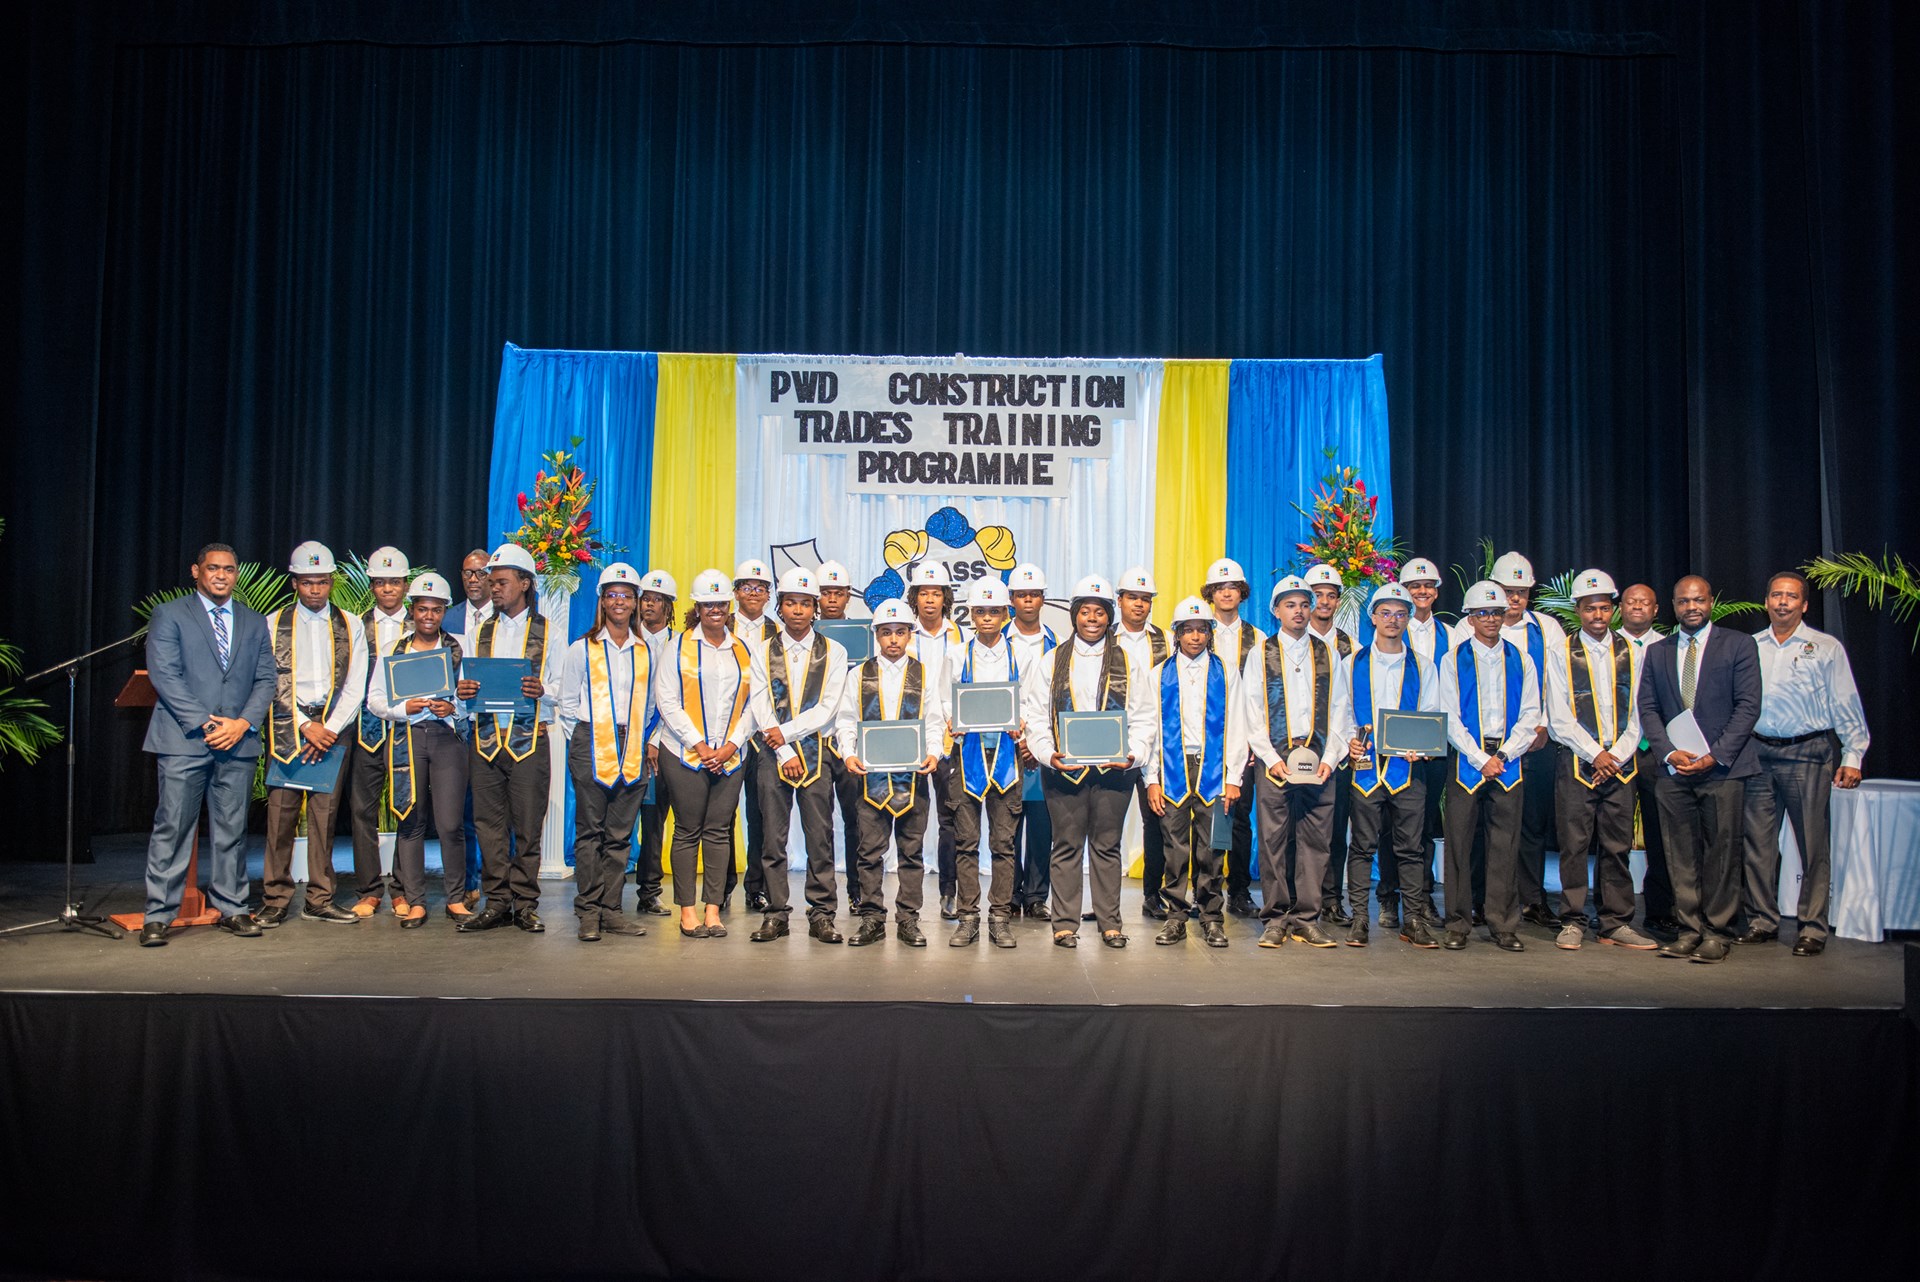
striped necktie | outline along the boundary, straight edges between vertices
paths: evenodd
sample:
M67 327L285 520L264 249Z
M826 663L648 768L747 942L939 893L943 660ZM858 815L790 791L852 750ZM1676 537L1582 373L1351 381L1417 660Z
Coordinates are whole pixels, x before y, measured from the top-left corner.
M215 633L218 657L223 672L229 669L231 654L230 635L226 617L228 607L223 605L216 607L212 614L213 627Z
M1698 635L1688 637L1688 642L1680 677L1680 691L1683 704L1689 710L1694 706L1697 671L1697 656L1699 645Z

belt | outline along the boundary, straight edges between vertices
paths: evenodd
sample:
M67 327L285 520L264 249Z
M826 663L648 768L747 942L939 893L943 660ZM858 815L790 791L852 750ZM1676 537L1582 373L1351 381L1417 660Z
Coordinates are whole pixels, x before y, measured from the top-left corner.
M1505 742L1504 738L1496 736L1482 737L1481 747L1489 756L1499 751Z
M1811 740L1824 737L1832 733L1831 728L1823 728L1795 736L1783 738L1764 735L1755 733L1752 737L1764 744L1775 747L1783 747L1795 745Z
M319 719L323 714L326 707L325 700L316 702L296 705L301 714L309 719Z

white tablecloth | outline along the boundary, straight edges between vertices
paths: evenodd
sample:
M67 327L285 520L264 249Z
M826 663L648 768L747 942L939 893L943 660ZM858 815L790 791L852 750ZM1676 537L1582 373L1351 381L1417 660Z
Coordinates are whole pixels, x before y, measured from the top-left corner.
M1920 930L1920 781L1869 779L1853 790L1835 789L1832 794L1832 894L1830 916L1834 935L1878 943L1889 930ZM1783 851L1792 845L1791 825L1783 824ZM1795 850L1794 889L1797 897L1798 856ZM1781 880L1783 893L1788 883L1784 867Z

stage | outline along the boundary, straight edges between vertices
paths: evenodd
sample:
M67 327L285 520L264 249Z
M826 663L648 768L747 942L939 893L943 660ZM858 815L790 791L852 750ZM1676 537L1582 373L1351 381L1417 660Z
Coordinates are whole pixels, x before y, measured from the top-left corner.
M0 1204L10 1208L0 1258L15 1276L965 1278L1409 1277L1612 1277L1708 1261L1746 1277L1783 1276L1810 1268L1867 1277L1902 1274L1913 1201L1920 1036L1902 1008L1910 946L1835 940L1820 959L1792 959L1783 942L1707 967L1596 945L1566 954L1529 926L1526 953L1417 951L1377 932L1370 948L1257 950L1254 923L1232 920L1233 948L1155 947L1129 882L1127 950L1052 948L1046 923L1020 923L1018 949L951 949L931 913L927 950L746 939L757 917L735 907L725 940L687 940L663 917L640 939L574 940L569 882L545 884L546 933L457 936L435 900L430 926L405 933L388 914L350 927L295 921L254 941L196 928L157 950L50 930L0 938ZM100 842L101 862L77 870L96 910L138 906L138 840ZM8 865L0 927L58 911L59 867Z

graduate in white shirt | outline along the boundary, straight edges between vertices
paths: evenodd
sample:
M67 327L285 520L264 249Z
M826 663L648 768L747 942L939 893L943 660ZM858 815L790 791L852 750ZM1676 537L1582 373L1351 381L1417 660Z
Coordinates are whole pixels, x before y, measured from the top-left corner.
M337 563L327 546L309 540L294 549L289 568L296 600L266 619L277 675L275 695L263 737L266 752L281 762L318 761L330 749L349 755L351 745L339 742L357 722L367 684L368 656L361 621L330 602ZM256 919L263 930L280 926L292 912L294 829L303 803L306 809L309 858L305 913L311 919L340 925L360 919L333 904L335 884L332 853L340 793L346 783L345 763L334 792L267 788L267 826L263 873L263 906Z
M650 800L642 800L638 822L640 837L634 872L637 893L636 912L643 915L670 916L672 911L661 903L664 876L663 853L666 824L670 811L665 792L658 784L661 724L657 703L650 703L652 714L647 727L646 757ZM663 662L671 664L676 636L673 626L677 605L678 587L673 575L657 567L642 575L636 625L650 656L650 671L657 672Z
M958 764L948 774L955 816L958 923L948 943L956 948L971 945L978 940L980 911L980 845L984 834L991 852L988 919L989 939L996 947L1011 948L1018 944L1012 930L1015 852L1023 806L1023 776L1020 749L1024 726L1009 731L957 734L948 726ZM963 644L949 647L941 683L946 690L965 685L1019 683L1023 669L1004 633L1009 619L1008 595L1002 582L985 578L971 585L968 594L969 625L975 634Z
M1023 800L1016 860L1013 906L1016 914L1035 920L1050 920L1052 827L1040 781L1039 764L1022 741L1020 749L1023 772ZM1031 563L1022 563L1009 573L1007 586L1012 619L1006 636L1023 673L1035 666L1060 643L1056 631L1041 620L1047 586L1044 570Z
M683 938L724 937L727 932L719 911L734 864L733 821L745 780L745 748L756 724L749 708L752 658L748 645L727 627L732 594L726 576L711 568L696 575L690 591L697 622L679 636L654 670L654 701L660 713L658 782L670 805L674 831L669 860Z
M1356 732L1349 741L1352 834L1347 869L1351 919L1345 943L1365 947L1369 937L1367 898L1376 852L1379 858L1382 901L1391 893L1406 904L1406 916L1398 932L1401 940L1424 950L1439 947L1425 922L1432 916L1427 894L1430 849L1424 836L1427 812L1425 758L1417 755L1382 756L1378 751L1377 732L1381 709L1431 713L1440 711L1439 678L1431 662L1405 643L1404 630L1412 609L1412 597L1397 582L1378 586L1368 603L1375 639L1345 661Z
M1640 895L1646 932L1665 938L1677 935L1679 926L1674 914L1674 896L1667 860L1655 784L1665 766L1654 758L1644 732L1638 748L1633 783L1646 864ZM1632 584L1622 592L1619 603L1620 625L1618 632L1639 652L1638 661L1644 664L1646 648L1663 640L1664 634L1653 627L1659 611L1659 596L1648 584Z
M834 725L841 757L862 786L860 874L862 895L858 926L849 946L869 946L885 939L884 864L890 844L897 855L896 936L909 947L927 946L918 921L924 893L923 843L933 803L931 778L941 758L946 724L945 702L940 680L912 653L913 614L904 602L887 599L875 609L872 619L876 653L850 671ZM922 721L925 755L917 769L888 772L870 771L859 754L858 727L862 721L917 720Z
M1546 701L1551 734L1567 751L1560 756L1555 781L1563 909L1555 946L1567 951L1580 948L1587 924L1588 854L1591 849L1595 863L1593 877L1603 943L1647 952L1658 944L1631 927L1636 905L1629 865L1641 734L1638 706L1641 650L1611 629L1617 591L1611 577L1596 568L1577 573L1572 592L1581 626L1577 634L1547 654Z
M1321 891L1321 919L1327 926L1349 926L1352 920L1343 903L1342 887L1347 861L1351 765L1345 753L1339 753L1336 762L1335 799L1328 858ZM1302 577L1314 595L1308 618L1308 631L1333 649L1337 660L1344 662L1359 648L1355 636L1334 623L1345 587L1340 573L1332 564L1320 563L1310 567Z
M1407 646L1434 666L1436 673L1454 643L1452 628L1434 613L1442 579L1438 567L1429 559L1414 556L1399 569L1398 581L1407 591L1413 605L1404 636ZM1425 781L1426 807L1425 839L1430 849L1420 868L1428 915L1424 922L1430 935L1442 929L1438 916L1433 915L1433 844L1441 838L1441 806L1448 766L1443 756L1416 763L1414 770ZM1377 893L1379 907L1378 922L1385 929L1398 931L1403 924L1397 888L1382 887Z
M1060 947L1076 947L1082 907L1083 856L1090 869L1091 906L1104 945L1119 949L1127 943L1120 916L1122 866L1120 846L1126 813L1140 769L1151 751L1156 701L1149 672L1110 638L1115 609L1113 586L1099 575L1089 575L1074 585L1071 602L1075 634L1037 667L1024 671L1022 700L1029 750L1042 764L1042 784L1054 832L1051 875L1053 941ZM1124 711L1126 723L1126 757L1102 764L1070 766L1058 752L1056 715L1073 711Z
M1189 910L1197 905L1203 940L1208 947L1225 948L1229 942L1223 926L1222 852L1212 845L1216 814L1237 801L1249 754L1239 672L1211 651L1209 642L1216 623L1210 608L1196 596L1177 603L1171 616L1176 650L1150 673L1156 696L1159 728L1145 766L1147 807L1162 832L1168 857L1165 879L1166 923L1155 936L1156 945L1174 945L1186 940Z
M652 711L654 653L634 626L642 575L626 562L614 562L601 569L595 622L586 634L566 647L557 717L567 741L566 761L575 799L574 843L576 938L592 943L605 934L632 936L645 934L644 927L624 915L622 904L626 865L648 779L647 740Z
M857 916L860 899L858 864L860 782L847 771L838 753L836 736L830 731L823 736L828 773L841 820L842 835L841 874L850 916ZM815 577L820 589L818 620L839 622L847 619L854 588L851 572L840 562L830 560L820 563Z
M389 723L388 777L391 806L398 822L393 867L401 898L408 904L401 921L403 930L424 927L428 916L425 904L425 832L430 815L440 836L447 915L456 922L472 916L465 903L464 819L468 793L469 747L464 731L464 711L450 690L445 697L419 697L393 702L385 658L445 650L450 673L457 676L463 652L458 640L441 627L453 592L443 576L431 572L418 575L409 586L409 630L375 667L368 684L367 709Z
M745 885L747 909L763 913L769 904L762 867L764 851L764 825L760 810L760 786L765 771L769 770L770 754L757 736L749 740L744 761L743 795L745 804ZM762 649L780 630L776 617L766 611L775 581L767 563L754 557L738 563L733 580L735 611L731 630L745 643L750 654ZM729 861L724 894L730 898L740 876Z
M357 897L351 911L364 920L377 912L393 881L382 872L379 847L380 794L386 779L389 726L364 706L365 686L358 731L343 772L351 821ZM412 570L406 556L393 546L380 546L367 559L366 566L373 603L361 620L369 658L365 676L371 677L375 659L388 654L410 627L405 601ZM405 917L410 906L397 896L392 903L395 916Z
M1117 617L1113 637L1149 673L1169 656L1171 648L1166 631L1151 622L1150 616L1157 590L1152 574L1141 565L1127 569L1117 582ZM1142 884L1143 913L1148 919L1165 920L1168 913L1159 889L1165 877L1165 845L1160 823L1147 804L1147 776L1144 770L1136 787L1136 799L1142 822L1143 849Z
M525 548L509 543L496 548L488 562L493 610L472 632L471 658L523 658L530 668L521 685L521 696L536 701L533 716L475 713L469 773L476 827L482 847L485 910L456 926L464 934L512 925L534 934L545 931L538 914L540 853L549 797L552 760L545 741L558 697L565 644L564 628L547 619L536 606L536 565ZM477 682L463 678L455 688L459 699L471 702L479 693Z
M849 664L846 649L813 628L820 590L814 570L794 566L783 572L777 584L775 607L783 629L753 654L751 705L758 731L773 755L759 782L763 832L762 883L769 901L761 926L750 934L751 942L768 942L789 935L790 893L789 870L793 811L797 804L806 857L804 890L810 937L828 944L843 942L832 921L838 909L832 842L833 787L824 746L842 702Z
M1332 648L1308 630L1312 592L1299 576L1286 576L1275 585L1269 604L1279 628L1246 661L1241 681L1251 750L1261 769L1255 780L1255 817L1259 827L1264 927L1259 947L1280 948L1289 937L1314 947L1333 947L1336 941L1325 932L1320 920L1320 905L1333 823L1335 762L1352 736L1350 698L1345 672ZM1289 782L1290 756L1305 750L1317 759L1313 782Z
M1805 623L1810 596L1806 579L1796 571L1782 571L1771 578L1765 602L1770 625L1755 635L1763 688L1761 710L1753 732L1759 769L1744 783L1744 928L1734 942L1754 945L1776 940L1780 926L1778 903L1779 835L1783 818L1791 822L1803 865L1793 956L1810 957L1823 952L1828 934L1831 867L1830 812L1832 788L1858 788L1870 737L1848 656L1838 639Z
M914 614L913 650L929 675L945 673L947 657L951 649L962 644L961 630L952 617L955 596L950 573L944 563L922 560L909 568L906 602ZM943 755L935 773L933 803L937 828L936 857L941 918L957 921L957 843L951 778L954 767L951 744L943 739Z
M1442 709L1449 716L1448 735L1454 749L1445 805L1445 932L1441 946L1456 951L1465 947L1473 917L1473 852L1476 838L1484 828L1485 914L1494 943L1504 951L1524 951L1517 932L1520 921L1515 862L1527 785L1532 782L1522 766L1542 719L1538 677L1530 655L1501 634L1507 611L1506 595L1497 584L1483 579L1467 589L1462 612L1470 633L1440 666Z
M1200 595L1210 608L1216 621L1209 648L1236 672L1244 671L1249 656L1257 651L1267 638L1261 629L1242 619L1240 611L1251 596L1251 587L1239 562L1222 556L1209 565ZM1252 846L1254 788L1242 788L1238 800L1229 807L1233 844L1224 861L1228 913L1249 918L1258 915L1250 894L1254 875Z

